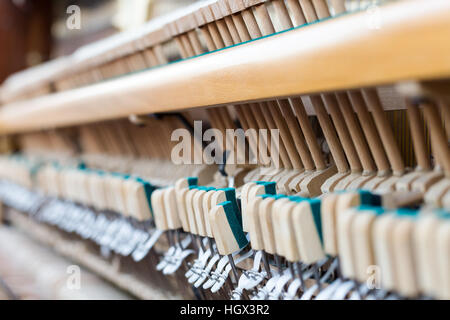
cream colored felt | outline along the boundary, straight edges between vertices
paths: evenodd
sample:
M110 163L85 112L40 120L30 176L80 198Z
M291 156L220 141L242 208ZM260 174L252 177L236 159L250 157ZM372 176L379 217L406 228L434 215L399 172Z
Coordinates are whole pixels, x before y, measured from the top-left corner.
M214 190L209 190L211 191L207 191L203 198L203 209L205 225L206 232L208 237L212 238L214 236L213 235L209 219L209 213L213 206L212 203L212 196L213 196L215 192Z
M413 181L411 188L412 188L412 191L416 191L424 193L433 185L442 179L444 175L440 168L435 168L432 172L426 173L417 179Z
M71 195L71 199L73 202L82 203L81 193L81 189L80 176L83 174L79 171L81 170L72 169L74 170L70 170L70 183L69 183Z
M280 216L286 216L283 211L284 204L289 203L289 199L285 198L282 198L275 201L272 206L272 226L276 241L275 242L276 254L282 256L286 257L287 253L286 248L283 244L283 228L280 224L284 218L280 218ZM288 243L285 240L284 243Z
M94 202L92 204L95 208L99 210L103 210L107 208L107 200L104 179L104 175L97 174L93 174L89 176L88 181L88 188L91 195L92 202Z
M253 185L249 190L247 196L247 203L255 198L259 195L262 195L266 193L264 185ZM246 233L247 231L247 226L246 224L244 228L244 217L243 218L243 229ZM244 216L244 212L243 215Z
M415 181L422 176L425 172L421 171L413 171L401 177L397 182L395 187L397 191L402 191L406 192L407 191L411 191L413 182Z
M355 179L347 186L346 190L353 191L351 190L363 189L364 187L368 182L376 177L375 173L370 173L367 175L364 174L360 176Z
M193 199L195 195L198 191L198 189L191 189L186 193L185 197L184 202L186 209L188 222L189 224L189 231L190 233L198 235L199 233L197 226L196 216L194 212L194 208Z
M207 236L206 226L205 219L205 215L203 211L203 199L206 192L205 190L197 190L192 199L192 204L196 222L197 224L197 230L199 235L205 237Z
M61 169L63 170L59 170L58 175L57 177L60 185L60 192L58 196L65 199L71 199L71 188L69 187L71 182L70 179L70 174L71 174L70 170L66 169Z
M105 189L106 197L107 201L106 204L106 208L109 210L116 211L116 201L116 184L118 179L117 177L110 174L106 175L103 181Z
M156 189L152 194L151 199L154 217L155 224L158 229L161 230L165 231L169 229L166 218L163 197L165 189Z
M376 187L375 191L378 192L383 193L387 193L395 190L396 185L401 178L402 177L398 176L392 175L394 176L391 176L382 182Z
M279 175L284 173L285 171L285 169L279 169L271 167L265 167L260 170L259 174L256 178L257 181L264 181L269 182L274 181L276 182L275 178L279 177Z
M440 224L440 220L432 214L421 216L415 225L414 235L413 239L416 262L418 281L419 290L426 295L432 295L434 292L434 288L439 287L438 251L436 246L438 231Z
M64 170L60 169L53 168L53 169L49 174L51 179L53 180L49 187L51 191L52 190L55 196L58 197L64 198L65 189L64 180Z
M66 199L71 199L71 188L69 187L71 183L70 178L70 174L71 174L70 170L59 170L57 177L60 187L60 191L58 195L60 197Z
M263 236L261 228L261 224L260 217L261 219L260 210L260 205L263 200L263 197L257 197L248 203L247 211L248 215L247 214L248 222L248 230L250 237L252 249L257 250L264 250L264 243Z
M260 174L260 172L261 168L258 167L248 172L244 179L244 181L246 184L251 182L257 180L257 178Z
M106 200L105 205L105 209L110 210L115 210L111 207L112 205L113 202L114 204L114 199L110 199L113 197L112 192L112 187L111 180L113 179L109 173L104 175L102 181L105 194L105 198Z
M276 170L272 171L272 174L265 177L266 179L262 181L269 181L276 182L277 186L277 190L279 190L278 187L278 185L281 180L284 177L291 172L292 172L292 169L283 169L279 170Z
M260 181L274 182L278 183L278 181L282 179L282 178L286 173L290 171L290 169L282 169L272 168L262 169L261 173L263 173L262 179Z
M79 169L75 170L74 169L72 181L73 185L72 184L73 191L74 201L78 203L86 203L85 199L84 198L84 188L83 184L85 176L84 171L78 170Z
M297 245L301 258L302 262L309 264L317 262L325 257L325 254L323 250L318 231L316 227L310 205L307 201L300 202L293 208L292 215L292 222Z
M399 218L393 229L393 249L395 262L394 265L396 269L396 290L402 295L406 297L416 297L419 293L413 248L413 233L415 222L406 216L405 218Z
M364 190L373 191L382 183L387 180L390 176L391 175L386 175L378 176L378 175L369 180L361 186L361 189Z
M37 186L43 193L48 195L48 166L46 166L42 168L37 172L36 177ZM3 165L0 162L0 170L2 170L1 166Z
M316 171L306 171L290 170L286 172L284 172L284 173L277 182L277 192L286 194L290 192L289 184L297 177L302 176L303 178L308 176L309 175L314 173Z
M442 207L447 208L445 209L450 210L450 192L446 192L446 193L442 198Z
M338 183L343 179L351 173L349 172L339 172L329 178L322 184L321 189L322 193L329 193L333 191Z
M446 193L450 191L450 177L446 177L443 179L431 186L424 196L424 199L426 203L432 204L438 207L442 207L442 201Z
M132 202L138 202L139 200L136 196L137 188L136 183L137 185L137 181L133 179L128 179L123 182L123 186L125 195L125 206L127 211L125 215L137 218L140 214L138 210L139 207L134 203Z
M185 196L186 194L189 190L189 185L187 180L183 178L176 181L175 186L175 192L177 200L177 206L180 220L181 220L182 227L184 231L189 232L189 223L187 215L186 207L185 202Z
M59 186L58 181L56 177L57 174L55 168L51 167L52 166L48 166L44 169L45 171L42 175L43 184L45 185L45 188L46 194L57 197ZM40 174L44 170L41 170Z
M336 208L337 200L339 196L338 194L325 194L321 199L321 215L323 235L324 246L324 250L326 254L333 256L337 256L338 254L337 236L336 213Z
M242 188L240 196L241 200L241 208L242 214L243 230L248 233L247 222L247 214L246 210L248 202L249 202L248 198L249 190L258 184L251 182L247 182Z
M91 201L88 197L89 195L85 193L86 189L86 179L87 179L85 171L77 169L75 175L75 181L76 193L75 191L76 201L79 203L87 204Z
M212 206L214 206L226 201L227 201L226 196L226 195L225 191L221 190L214 190L214 192L212 196L211 201Z
M438 230L436 247L438 254L438 262L439 280L439 285L435 287L439 290L436 292L436 296L440 299L450 299L450 239L450 222L448 219L444 221L443 220Z
M77 202L78 200L77 179L77 170L75 169L69 169L65 179L66 184L65 186L66 192L70 200Z
M88 187L90 180L90 176L94 174L96 174L95 173L83 171L83 173L80 177L80 182L82 190L81 196L82 202L83 203L88 205L92 205L93 202L92 195L89 191Z
M277 237L277 245L279 242L282 249L278 254L284 256L287 260L292 262L301 261L300 251L297 246L297 242L295 236L295 232L292 217L293 208L298 204L295 202L290 201L287 199L279 199L273 207L274 212L273 216L274 226L274 231Z
M75 180L76 184L77 191L76 193L78 203L89 204L90 202L89 194L86 191L87 179L87 175L85 171L81 170L77 170L77 172Z
M359 172L357 173L352 173L348 175L341 180L337 183L334 189L334 191L341 191L348 190L348 186L357 179L361 177L363 175Z
M47 165L42 168L37 172L36 179L38 188L45 194L48 195L49 193L49 166ZM1 163L0 165L1 167Z
M281 193L279 184L282 179L286 177L286 175L290 175L292 173L294 169L279 169L273 171L273 174L266 176L266 179L262 181L268 181L275 182L276 184L276 190ZM295 170L295 172L299 172L301 170Z
M49 192L48 185L48 165L40 170L39 170L36 176L37 185L38 187L44 194L48 195L48 190Z
M354 220L358 214L358 212L355 208L351 208L346 210L337 210L336 220L337 222L337 230L338 248L341 270L344 277L352 279L356 279L355 260L352 245L352 225Z
M110 181L111 185L112 196L111 200L114 199L114 203L113 201L111 205L114 206L116 212L117 212L123 215L126 215L127 211L126 206L125 194L124 189L124 183L126 180L122 177L113 177L115 178Z
M261 230L264 246L264 248L267 253L274 254L276 253L275 235L274 234L272 218L272 206L275 201L274 197L269 197L260 202L259 208L259 212L260 218Z
M339 213L344 211L348 209L349 208L357 206L361 204L361 198L359 193L357 192L346 192L348 193L340 194L337 200L336 207L336 214L339 215Z
M182 226L181 221L178 215L178 211L175 191L174 187L170 187L164 190L164 192L163 199L166 217L168 228L174 230L181 228Z
M354 273L355 277L359 282L364 283L367 281L369 267L375 264L372 239L372 232L373 224L376 218L376 214L369 210L360 210L353 219L351 229L354 259Z
M133 179L129 179L124 182L124 186L126 190L126 207L128 215L135 218L139 221L143 221L151 218L152 214L148 202L144 187L141 183Z
M375 258L376 265L380 267L381 281L382 287L386 290L395 290L397 281L395 274L393 243L393 230L396 223L396 219L393 215L388 213L381 216L375 220L373 228L373 239Z
M222 255L227 255L239 250L239 246L237 242L234 237L233 233L227 219L226 214L224 208L220 205L216 205L210 210L209 214L211 226L218 251Z
M190 232L190 223L188 219L188 214L185 200L187 192L190 191L188 188L185 188L180 190L176 190L177 206L180 220L181 220L183 230L186 232Z
M310 175L311 173L312 172L307 172L305 171L301 173L292 178L293 179L289 181L288 187L288 191L291 192L300 192L301 190L300 184L304 181L304 179Z
M310 197L314 197L318 196L322 193L321 188L322 184L333 175L337 174L337 170L336 166L332 165L327 168L322 170L318 170L312 173L305 177L300 183L299 187L299 191L300 191L306 194Z

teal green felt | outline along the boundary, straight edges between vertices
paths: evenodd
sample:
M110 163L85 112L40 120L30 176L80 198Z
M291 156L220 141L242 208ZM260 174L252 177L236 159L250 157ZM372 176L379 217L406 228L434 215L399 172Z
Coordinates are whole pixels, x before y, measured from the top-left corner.
M395 215L405 217L417 218L419 211L417 210L408 209L404 208L400 208L394 211Z
M217 190L221 190L225 192L225 196L228 202L229 201L230 201L232 205L236 216L242 227L242 215L240 210L239 209L237 202L236 196L236 192L235 188L222 188Z
M239 221L235 214L233 205L231 201L226 201L219 204L219 205L223 207L227 218L228 223L235 239L240 249L244 248L248 243L247 237L246 237L244 231L243 233L242 225L241 221Z
M264 190L266 194L276 194L276 184L275 182L267 181L253 181L253 183L255 183L258 185L262 185L264 186Z
M318 232L320 240L323 246L322 222L321 219L321 203L320 199L308 199L304 201L307 201L310 205L313 217L317 232Z
M188 177L186 178L189 186L197 185L198 183L198 178L196 177Z
M149 182L142 179L142 178L139 177L135 179L137 181L143 185L144 191L146 198L149 208L153 219L154 217L151 200L151 196L153 192L156 188Z
M450 212L446 211L442 209L438 209L434 211L434 212L438 218L443 219L450 219Z
M298 196L288 196L289 200L295 202L301 202L309 199L307 198L302 197Z
M269 182L265 184L264 183L265 193L268 194L276 194L276 183L274 182Z
M285 198L288 196L281 194L263 194L261 195L257 195L260 197L264 199L269 198L274 198L276 200L283 198Z
M374 194L369 191L365 190L357 190L360 196L360 201L362 205L367 205L380 206L381 204L381 196L379 195Z
M77 168L81 170L84 170L88 168L86 164L82 161L78 164Z
M366 205L361 205L356 207L356 209L359 211L369 211L373 212L377 215L380 215L385 213L387 211L382 207L378 206Z

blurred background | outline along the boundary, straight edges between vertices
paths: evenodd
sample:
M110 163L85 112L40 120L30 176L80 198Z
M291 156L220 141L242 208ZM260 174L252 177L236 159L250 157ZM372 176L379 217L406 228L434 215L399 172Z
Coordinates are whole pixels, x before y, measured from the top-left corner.
M2 44L0 52L0 84L12 73L57 57L70 54L81 46L124 30L136 28L152 18L192 3L196 0L0 0L0 43ZM6 299L130 299L129 295L88 270L81 268L80 272L83 285L80 290L69 290L66 285L70 275L67 271L73 267L73 262L38 244L20 232L14 232L9 228L0 224L0 301ZM66 24L68 17L74 12L67 12L69 7L74 5L79 7L81 15L81 29L69 29ZM155 292L155 297L162 299L167 298ZM3 210L0 206L0 219ZM69 248L71 252L77 248ZM2 244L9 243L8 247Z
M197 0L0 0L0 43L2 43L2 50L0 50L0 84L9 74L59 56L70 54L79 47L90 42L97 40L121 31L136 28L152 18L164 14L177 8L191 4ZM69 7L74 5L79 6L81 14L81 29L70 29L66 27L67 20L72 12L67 12Z

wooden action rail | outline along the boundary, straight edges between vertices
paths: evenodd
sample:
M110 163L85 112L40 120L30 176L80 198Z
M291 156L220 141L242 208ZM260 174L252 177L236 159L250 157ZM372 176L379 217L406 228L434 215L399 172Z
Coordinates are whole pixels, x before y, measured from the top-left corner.
M432 0L425 3L421 1L402 1L378 7L383 24L380 29L368 29L366 12L345 15L264 38L181 61L80 88L4 105L0 111L0 133L7 134L74 125L104 120L122 118L132 114L144 114L255 101L275 98L388 84L404 80L424 80L445 78L450 76L450 45L447 39L450 32L450 2L442 0ZM392 164L393 170L401 170L402 164ZM382 126L383 119L378 119L377 127ZM355 152L343 150L350 156ZM246 85L234 86L235 82ZM365 162L366 169L371 167Z

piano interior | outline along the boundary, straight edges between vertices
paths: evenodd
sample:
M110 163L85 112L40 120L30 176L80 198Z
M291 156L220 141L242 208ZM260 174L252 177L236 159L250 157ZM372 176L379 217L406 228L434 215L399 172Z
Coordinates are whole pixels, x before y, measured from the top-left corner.
M82 46L74 52L10 75L0 88L0 195L2 228L17 230L104 278L136 299L324 300L450 299L450 41L450 2L443 0L401 0L369 1L337 0L210 0L197 2L152 19L140 26Z

